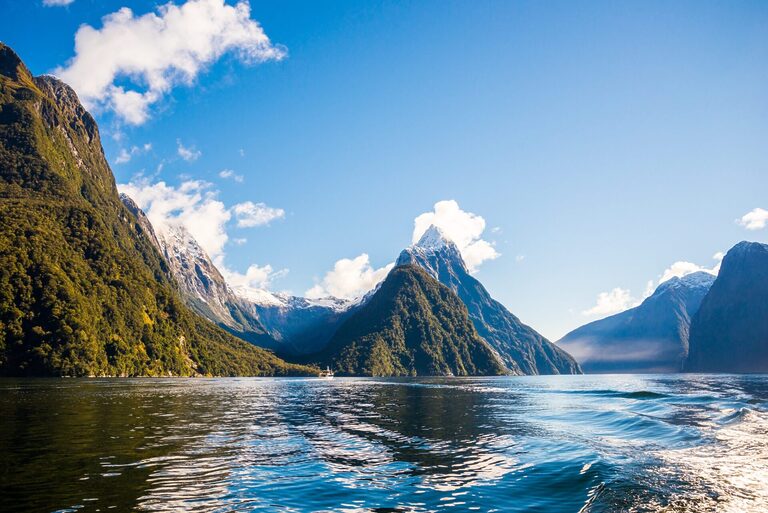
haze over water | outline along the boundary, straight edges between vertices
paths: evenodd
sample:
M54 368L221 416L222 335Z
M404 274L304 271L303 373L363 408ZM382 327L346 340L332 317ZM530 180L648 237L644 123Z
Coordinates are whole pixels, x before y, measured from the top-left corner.
M570 376L496 378L372 379L272 379L0 380L0 450L3 454L0 505L1 511L344 511L540 511L545 512L682 511L763 511L768 509L768 376Z

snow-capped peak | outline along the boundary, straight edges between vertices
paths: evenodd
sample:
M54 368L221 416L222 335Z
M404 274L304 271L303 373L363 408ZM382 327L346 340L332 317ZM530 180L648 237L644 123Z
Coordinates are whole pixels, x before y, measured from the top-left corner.
M440 249L452 243L452 242L444 233L440 228L435 225L431 225L424 233L415 245L416 246L425 249L433 250Z

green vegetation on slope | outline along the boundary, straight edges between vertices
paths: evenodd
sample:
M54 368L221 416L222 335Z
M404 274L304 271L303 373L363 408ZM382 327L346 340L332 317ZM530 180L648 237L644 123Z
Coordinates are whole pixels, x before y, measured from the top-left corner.
M0 375L182 375L260 375L312 373L311 369L286 363L269 352L242 342L190 311L180 299L166 264L135 218L119 200L113 176L104 157L95 120L82 108L73 90L53 77L33 77L11 49L0 43Z
M394 268L367 304L345 321L331 340L322 358L341 375L397 376L430 375L501 375L506 371L498 358L485 341L480 338L468 316L467 309L452 291L432 278L419 267L408 265Z

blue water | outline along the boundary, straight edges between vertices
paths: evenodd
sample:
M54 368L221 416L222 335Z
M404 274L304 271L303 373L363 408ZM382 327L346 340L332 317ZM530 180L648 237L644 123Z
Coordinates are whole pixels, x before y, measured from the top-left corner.
M768 511L768 376L585 376L449 379L268 379L0 380L0 511L250 511L317 512L539 511L548 512Z

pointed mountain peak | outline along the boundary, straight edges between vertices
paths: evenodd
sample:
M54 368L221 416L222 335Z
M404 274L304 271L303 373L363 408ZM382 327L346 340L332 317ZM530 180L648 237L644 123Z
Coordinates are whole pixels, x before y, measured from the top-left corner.
M431 225L424 233L415 245L416 246L425 249L438 249L455 244L450 239L440 228L435 225Z

